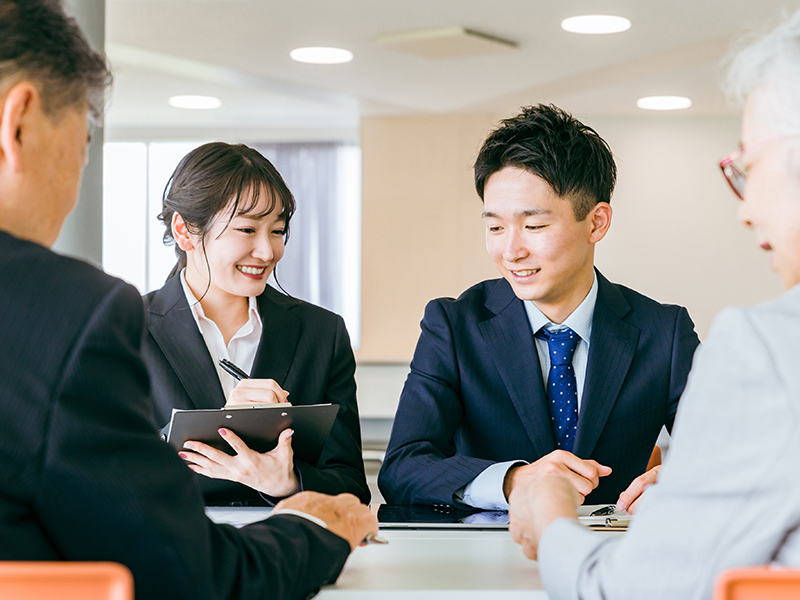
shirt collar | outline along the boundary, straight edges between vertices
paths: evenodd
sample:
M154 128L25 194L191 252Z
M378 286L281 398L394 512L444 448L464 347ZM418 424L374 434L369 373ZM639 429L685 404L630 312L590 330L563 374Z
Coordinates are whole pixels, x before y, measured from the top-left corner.
M199 328L201 319L209 320L205 315L201 304L195 296L187 283L185 276L185 268L180 271L180 281L188 304L191 309L194 318ZM260 329L263 325L258 308L256 297L248 297L248 319L251 326L251 330L257 324Z
M556 330L567 326L574 331L588 344L591 336L593 318L598 292L598 280L593 271L593 282L589 292L586 297L581 303L565 320L562 324L553 324L532 301L523 301L533 333L544 327Z

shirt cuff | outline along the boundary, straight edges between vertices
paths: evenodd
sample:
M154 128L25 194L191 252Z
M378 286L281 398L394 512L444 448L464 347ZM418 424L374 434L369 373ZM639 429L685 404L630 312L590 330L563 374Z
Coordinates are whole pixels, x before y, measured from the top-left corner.
M323 528L328 529L326 522L312 515L297 510L291 509L278 509L271 512L268 518L283 514L286 515L292 515L300 517L310 521Z
M518 460L498 463L489 466L470 482L455 492L454 497L457 501L475 508L487 510L508 510L509 506L503 491L503 486L506 474L512 466L529 464L525 461Z

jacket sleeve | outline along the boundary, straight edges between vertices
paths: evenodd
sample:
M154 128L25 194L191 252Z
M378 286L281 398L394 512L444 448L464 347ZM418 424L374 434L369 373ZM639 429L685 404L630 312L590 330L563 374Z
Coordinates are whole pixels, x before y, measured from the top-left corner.
M767 337L774 334L756 326L743 309L722 312L702 349L698 351L675 424L675 434L657 484L646 492L630 529L622 538L608 539L565 519L553 522L544 533L539 550L540 573L551 599L698 599L711 597L714 580L721 571L735 566L790 561L796 563L798 546L797 525L800 520L800 504L786 500L800 497L800 480L792 475L800 458L800 421L796 389L789 386ZM788 547L795 554L781 557Z
M302 488L319 491L330 494L351 493L355 495L365 504L370 502L370 493L366 480L361 449L360 423L356 398L355 361L348 334L343 319L337 315L333 350L323 402L339 404L340 408L317 465L311 465L300 460L295 460L295 467L301 478Z
M115 560L129 567L134 575L137 598L302 598L337 577L350 551L346 541L306 520L282 516L238 530L213 524L205 516L202 500L189 471L171 448L161 441L152 422L147 373L139 355L143 322L141 301L134 288L120 282L100 302L81 331L63 365L61 379L53 393L53 403L42 453L35 504L37 517L64 560Z
M427 305L421 325L421 333L399 403L386 456L379 477L379 486L387 502L391 504L419 503L424 504L454 504L453 494L494 463L489 460L457 454L455 440L462 415L461 383L452 329L441 300L434 300Z

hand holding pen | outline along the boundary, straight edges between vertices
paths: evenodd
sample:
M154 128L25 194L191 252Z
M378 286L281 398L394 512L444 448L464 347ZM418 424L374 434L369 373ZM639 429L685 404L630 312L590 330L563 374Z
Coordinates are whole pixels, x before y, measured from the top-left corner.
M280 403L288 403L289 392L282 389L278 383L271 379L253 379L243 370L232 362L226 359L221 359L218 364L224 370L240 382L232 391L225 406L240 406L249 404Z

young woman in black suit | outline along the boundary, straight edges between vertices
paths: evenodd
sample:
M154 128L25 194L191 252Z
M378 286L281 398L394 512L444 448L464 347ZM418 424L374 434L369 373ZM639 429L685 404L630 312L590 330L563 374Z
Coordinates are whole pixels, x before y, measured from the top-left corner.
M164 243L175 244L178 261L164 287L146 296L148 329L142 349L151 378L157 426L166 427L173 409L201 409L262 402L304 404L335 403L341 407L317 465L293 458L290 429L283 432L275 449L265 453L253 452L231 430L219 430L236 453L233 457L199 442L189 442L180 455L200 477L208 504L269 504L303 489L333 494L351 492L367 504L370 497L364 474L354 376L355 362L343 318L319 307L291 298L266 284L283 253L296 203L281 177L269 161L248 146L210 143L191 151L178 165L165 190L160 220L165 224ZM217 365L220 358L227 358L252 375L238 383Z

